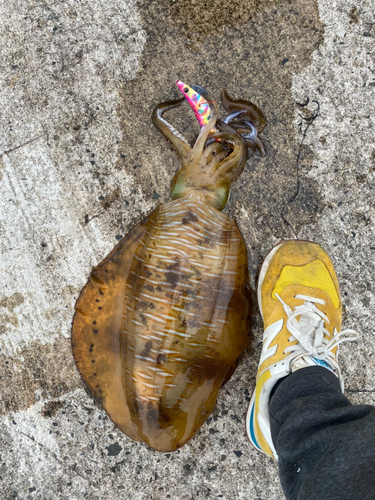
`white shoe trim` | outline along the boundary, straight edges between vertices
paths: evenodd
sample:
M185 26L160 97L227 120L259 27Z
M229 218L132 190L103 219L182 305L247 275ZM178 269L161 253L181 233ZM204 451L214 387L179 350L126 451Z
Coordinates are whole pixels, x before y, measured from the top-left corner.
M255 419L255 395L256 393L254 388L254 390L247 410L245 428L246 426L246 431L248 438L253 446L259 451L265 454L266 454L260 447L256 439L253 420Z
M256 438L253 421L251 423L251 416L253 413L253 419L257 418L259 427L262 434L267 443L270 448L275 459L278 460L278 456L272 440L270 427L269 406L270 396L271 392L277 381L287 375L284 365L280 371L281 363L278 363L275 371L271 373L271 378L264 383L259 398L259 412L255 417L255 388L247 411L246 420L246 431L250 441L256 449L266 454L264 450L261 449L259 444L255 443L251 433L254 433L254 438Z
M275 355L277 351L278 345L272 346L274 347L269 348L270 344L274 341L275 337L279 334L283 327L284 320L282 319L269 326L265 331L263 337L263 345L259 365L260 366L269 358Z
M279 248L279 247L285 243L285 241L281 241L270 251L263 262L260 272L258 280L258 284L257 295L258 304L262 318L263 319L262 305L261 296L261 290L264 279L270 263L274 255Z
M259 412L257 416L258 420L258 424L261 431L275 458L277 461L277 454L272 440L270 426L269 405L271 392L278 379L277 377L272 377L265 382L262 388L261 392L259 396Z

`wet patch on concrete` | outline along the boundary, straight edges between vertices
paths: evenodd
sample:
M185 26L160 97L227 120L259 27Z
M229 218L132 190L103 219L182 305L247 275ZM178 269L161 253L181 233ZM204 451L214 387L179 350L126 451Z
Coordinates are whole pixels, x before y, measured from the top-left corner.
M82 385L75 367L71 352L70 339L59 338L55 343L44 345L37 341L30 344L15 356L10 358L0 354L0 392L1 396L0 407L0 415L4 415L11 411L17 411L24 410L41 399L58 398Z
M195 27L200 36L195 48L191 51L189 34L175 18L189 7L183 2L170 3L166 1L151 5L147 2L140 2L139 7L146 36L146 45L140 60L140 70L135 80L124 84L118 109L123 131L120 156L117 167L132 175L147 199L152 200L154 191L160 195L159 203L168 201L170 184L174 173L181 163L172 148L153 126L150 118L153 107L159 102L180 97L173 81L173 73L189 84L198 83L208 90L212 99L218 99L223 86L233 97L251 100L265 113L268 125L262 135L267 151L266 159L255 156L248 161L247 168L232 188L231 199L226 211L231 216L236 216L251 253L250 271L253 285L256 269L265 250L262 246L275 238L293 237L293 231L281 218L281 212L297 188L296 161L300 145L293 126L295 103L291 93L292 76L310 64L312 52L322 43L324 32L315 1L294 0L290 2L278 2L270 8L266 2L257 4L259 9L248 12L250 23L231 26L237 18L229 18L227 24L218 25L213 32L201 29L199 23ZM316 219L323 205L316 183L304 180L298 197L288 208L288 217L297 230ZM181 133L190 139L198 132L198 127L188 106L166 115ZM223 17L213 8L204 13L206 17L214 16ZM186 17L187 28L193 30L193 17ZM199 4L192 6L191 16L198 16ZM230 9L229 3L222 2L220 13ZM301 164L300 179L304 177L304 168Z
M3 297L0 301L0 307L6 308L9 312L13 312L15 308L19 306L24 303L24 296L20 293L18 292L8 297L7 296Z
M19 326L19 321L16 315L12 314L13 315L1 314L0 315L0 335L6 333L8 330L8 325L11 325L16 328Z
M287 0L234 0L230 1L214 0L205 0L197 2L189 0L169 0L171 18L187 31L198 34L202 37L218 34L221 28L228 26L238 26L247 24L260 11L278 5L284 1L285 4Z
M43 407L41 411L41 414L46 418L50 418L55 416L58 411L59 410L64 406L63 402L59 401L48 401Z
M291 229L296 236L299 236L302 228L317 221L319 213L323 210L325 203L323 198L319 191L319 184L313 179L302 177L299 181L295 192L292 197L287 203L283 212L284 218L290 226Z

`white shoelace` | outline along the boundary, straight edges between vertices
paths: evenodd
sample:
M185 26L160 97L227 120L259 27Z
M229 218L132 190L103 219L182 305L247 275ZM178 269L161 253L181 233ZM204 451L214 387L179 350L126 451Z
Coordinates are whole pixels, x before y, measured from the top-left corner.
M325 362L333 369L340 378L340 369L335 354L331 351L341 343L347 341L353 341L357 339L359 335L355 330L347 329L340 332L335 331L331 339L330 334L324 326L325 321L328 325L330 322L327 316L317 308L316 304L327 305L324 300L299 294L294 297L297 299L304 300L304 303L295 307L294 310L284 302L278 294L275 294L282 305L288 317L286 326L291 335L288 342L298 341L298 343L286 348L284 353L290 353L284 363L294 363L303 356L308 355Z

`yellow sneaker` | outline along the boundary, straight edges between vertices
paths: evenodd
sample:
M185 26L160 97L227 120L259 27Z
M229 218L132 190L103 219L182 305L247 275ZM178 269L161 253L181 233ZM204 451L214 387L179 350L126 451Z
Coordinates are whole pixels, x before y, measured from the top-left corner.
M336 274L332 263L326 252L316 243L298 240L293 240L280 243L270 251L261 268L258 285L258 302L264 325L263 347L259 364L256 385L247 411L246 428L249 439L258 450L277 459L277 454L271 438L269 411L269 403L271 392L277 381L300 368L321 365L330 370L338 376L343 391L343 383L337 359L338 345L343 341L354 341L359 335L353 330L341 331L342 304Z

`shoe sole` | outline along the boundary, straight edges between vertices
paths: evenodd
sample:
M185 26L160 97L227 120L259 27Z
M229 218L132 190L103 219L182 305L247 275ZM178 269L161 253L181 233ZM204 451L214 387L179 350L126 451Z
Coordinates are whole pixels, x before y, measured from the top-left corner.
M261 449L256 440L253 423L254 419L255 403L255 389L254 389L247 411L245 425L246 435L247 433L248 438L255 449L265 454L265 452Z
M256 392L254 388L250 402L247 411L245 424L246 432L248 438L255 449L259 451L268 456L265 452L261 449L256 440L253 423L254 419L255 403L255 398ZM281 241L270 250L266 256L263 262L259 273L257 290L257 294L258 306L263 320L262 306L261 303L261 287L263 282L271 260L275 253L279 248L286 241Z

